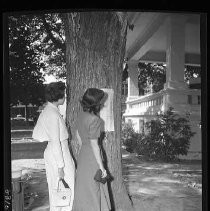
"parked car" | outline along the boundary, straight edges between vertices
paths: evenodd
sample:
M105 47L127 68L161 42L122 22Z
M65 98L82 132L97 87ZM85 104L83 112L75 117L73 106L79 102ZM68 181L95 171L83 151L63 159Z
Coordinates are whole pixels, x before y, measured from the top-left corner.
M12 118L12 120L21 120L26 121L26 118L21 115L17 115L16 117Z
M24 129L22 128L26 129L30 126L34 126L35 123L32 117L29 117L27 122L26 119L26 118L19 114L20 115L15 116L17 117L11 118L11 128L14 129Z

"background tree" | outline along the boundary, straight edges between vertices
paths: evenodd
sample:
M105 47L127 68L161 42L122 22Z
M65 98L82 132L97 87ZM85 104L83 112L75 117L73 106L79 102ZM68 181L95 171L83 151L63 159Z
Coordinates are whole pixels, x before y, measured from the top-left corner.
M34 40L33 42L33 46L39 58L39 61L43 63L44 67L44 73L48 75L53 75L58 78L62 78L65 79L66 77L66 61L65 52L66 54L65 45L65 39L64 26L61 18L59 13L54 13L50 14L37 14L32 16L31 20L33 24L34 28L33 26L32 31Z
M164 88L164 84L166 81L166 69L164 65L163 64L151 63L141 63L141 61L138 65L139 70L138 85L140 94L144 94L146 89L150 88L148 86L152 85L152 90L153 92L157 92L163 89Z
M194 78L201 78L201 68L202 67L198 66L185 65L185 75L184 75L186 83L189 79Z
M146 94L146 90L150 89L151 84L152 86L152 91L154 92L158 92L164 88L164 85L166 81L166 67L167 66L162 63L151 63L139 62L138 67L139 74L138 77L138 82L139 94L142 95ZM194 78L201 77L201 68L199 67L189 65L185 65L184 76L185 83L186 82L190 81L188 80ZM129 76L128 71L128 66L127 64L123 71L123 75L122 80L125 81Z
M67 124L73 139L72 137L71 145L74 156L77 157L78 144L76 139L74 139L74 126L78 113L82 109L79 103L79 99L87 88L91 87L102 88L112 88L114 91L114 120L115 132L107 132L107 142L103 144L107 157L108 168L114 178L111 184L112 194L112 206L113 210L132 210L132 206L123 182L122 174L121 151L121 90L122 78L123 62L125 51L127 24L125 13L109 12L82 12L80 13L70 13L63 15L66 35L66 51L67 73Z
M63 28L63 23L57 13L52 14L14 14L9 17L9 54L10 76L11 105L16 105L20 102L27 106L30 102L34 105L40 105L44 100L43 84L44 80L44 74L53 75L59 78L66 78L65 57L65 38Z
M39 13L41 14L30 14L14 14L9 17L10 31L11 36L10 37L10 43L14 40L13 36L20 27L27 27L28 32L28 36L30 36L30 47L35 53L36 60L42 67L41 69L44 75L47 74L56 76L58 78L64 78L64 80L66 76L65 59L65 41L64 26L59 13L45 14ZM18 33L21 34L21 31Z
M43 84L44 79L40 71L41 65L37 61L36 54L31 46L31 40L30 25L27 16L11 16L9 19L9 56L10 78L10 94L11 100L10 98L11 105L17 105L19 102L26 106L26 112L27 110L27 106L31 103L34 105L40 105L44 101L43 92L44 85ZM26 120L27 118L27 111L26 113Z

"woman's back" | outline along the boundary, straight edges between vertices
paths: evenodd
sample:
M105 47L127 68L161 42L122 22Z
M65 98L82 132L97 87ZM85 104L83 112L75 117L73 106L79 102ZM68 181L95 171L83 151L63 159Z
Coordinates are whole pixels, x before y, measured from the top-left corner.
M99 137L101 130L100 131L101 122L100 118L95 115L88 112L82 112L78 114L77 129L81 138L83 144L90 144L90 139L95 138L97 139Z
M107 188L104 184L101 188L100 184L95 181L94 178L96 171L100 168L96 160L91 144L91 139L95 139L96 142L100 136L101 128L101 119L97 116L88 112L81 112L78 116L77 125L77 129L81 138L82 144L79 155L77 161L77 171L75 191L74 211L80 210L83 211L89 210L90 211L97 211L101 210L104 211L108 211L110 205L108 200L109 198L107 190L103 190Z

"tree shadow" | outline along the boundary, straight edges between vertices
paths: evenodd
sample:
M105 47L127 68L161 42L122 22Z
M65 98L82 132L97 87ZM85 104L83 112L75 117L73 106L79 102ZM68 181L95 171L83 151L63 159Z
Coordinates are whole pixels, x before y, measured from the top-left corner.
M11 160L20 159L38 159L43 158L44 151L46 147L47 143L48 142L24 142L22 143L12 143L11 146Z

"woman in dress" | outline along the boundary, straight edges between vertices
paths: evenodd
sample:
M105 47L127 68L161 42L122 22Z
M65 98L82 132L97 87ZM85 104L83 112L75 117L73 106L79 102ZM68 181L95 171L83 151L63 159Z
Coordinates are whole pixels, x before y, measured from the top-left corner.
M104 167L100 151L100 147L98 143L98 139L102 131L101 132L102 121L98 115L99 112L103 105L104 98L105 94L103 90L98 89L94 88L87 89L82 98L81 103L83 110L78 116L76 129L76 134L78 141L80 145L80 149L77 161L76 181L75 186L75 194L73 206L73 211L110 211L110 201L107 187L107 183L103 184L95 181L94 177L98 169L101 169L102 173L102 177L106 177L107 173Z
M48 144L44 152L44 159L45 163L47 180L49 192L49 197L50 211L71 211L73 203L74 195L75 167L74 162L70 153L68 145L68 134L64 119L62 117L59 111L58 106L63 104L65 100L65 84L62 82L54 82L47 85L45 92L47 104L37 120L37 123L33 131L32 137L37 140L42 142L47 140ZM64 179L71 189L72 193L71 201L69 206L61 207L56 207L52 205L52 189L56 188L58 183L58 179Z

